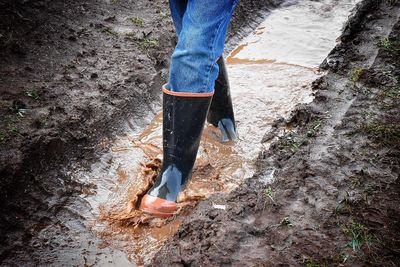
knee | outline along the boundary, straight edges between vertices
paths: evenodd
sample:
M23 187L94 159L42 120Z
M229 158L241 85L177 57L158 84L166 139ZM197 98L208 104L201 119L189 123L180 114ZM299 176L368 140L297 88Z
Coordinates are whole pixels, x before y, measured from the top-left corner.
M177 45L176 50L184 50L191 54L197 54L201 56L209 57L213 52L214 45L213 43L214 37L211 32L207 31L198 27L192 27L189 31L182 31Z

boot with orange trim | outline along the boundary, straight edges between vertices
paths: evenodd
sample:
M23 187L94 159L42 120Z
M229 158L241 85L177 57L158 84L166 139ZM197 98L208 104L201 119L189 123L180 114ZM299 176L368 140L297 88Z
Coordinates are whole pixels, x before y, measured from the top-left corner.
M204 125L212 98L213 93L185 93L173 92L163 88L163 163L161 171L157 178L155 183L141 201L140 208L143 212L162 218L169 218L178 208L176 203L179 194L183 189L192 176L192 171L196 158Z
M220 129L221 135L221 142L225 142L236 139L237 134L231 97L228 77L223 57L221 56L217 61L219 68L219 72L218 77L215 82L215 91L207 118L207 121L211 124Z

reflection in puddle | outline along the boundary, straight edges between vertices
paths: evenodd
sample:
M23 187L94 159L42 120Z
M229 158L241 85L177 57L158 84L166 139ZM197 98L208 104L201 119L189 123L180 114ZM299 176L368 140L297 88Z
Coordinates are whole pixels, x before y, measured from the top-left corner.
M341 1L331 0L324 0L320 1L301 1L294 5L274 10L262 24L251 34L243 40L243 44L251 44L251 46L237 47L238 51L232 54L232 60L246 59L251 61L266 60L303 66L313 68L317 67L324 59L335 44L336 39L340 34L343 24L358 0Z
M206 198L215 193L228 192L238 187L244 179L251 177L255 171L254 161L263 147L269 145L260 143L265 133L271 129L273 121L281 117L287 117L297 104L310 102L312 98L310 84L320 75L316 69L335 44L335 40L355 1L322 0L322 1L303 1L297 5L281 8L272 12L260 26L234 49L227 59L227 66L229 74L239 139L225 144L220 144L217 129L209 125L205 128L192 180L179 199L182 206L182 213L175 218L164 220L151 218L135 213L133 207L126 211L128 203L138 194L143 191L150 176L154 177L157 166L150 167L149 163L160 160L162 156L161 142L162 116L140 118L129 125L143 125L142 129L127 130L127 135L119 138L111 147L108 153L104 154L98 162L93 164L90 171L75 171L71 176L83 183L96 185L95 193L81 195L88 202L92 210L82 215L88 221L92 222L89 226L90 231L100 238L101 245L85 254L85 258L101 265L106 257L108 265L129 266L133 260L138 266L147 263L167 239L176 232L182 219L198 199ZM124 254L126 258L107 258L106 254L113 255ZM121 219L120 215L126 216Z

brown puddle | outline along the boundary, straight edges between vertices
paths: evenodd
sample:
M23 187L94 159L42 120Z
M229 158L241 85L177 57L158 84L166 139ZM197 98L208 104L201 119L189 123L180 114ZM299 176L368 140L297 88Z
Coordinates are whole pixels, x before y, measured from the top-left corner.
M227 63L231 65L238 64L244 65L257 64L274 64L291 66L309 69L310 70L316 72L318 71L318 68L314 68L293 64L282 62L277 62L276 60L262 59L253 60L249 59L239 58L235 58L231 56L226 59Z
M259 41L252 41L252 42L240 44L232 51L226 59L226 63L230 65L243 65L260 64L258 65L275 64L284 65L303 68L307 69L311 71L316 72L318 71L318 67L311 67L305 66L298 64L284 62L280 62L276 60L272 59L257 59L243 58L237 57L238 54L245 49L250 45L255 44ZM256 30L253 34L257 36L260 35L264 34L264 31L260 31ZM259 27L263 29L266 27Z
M180 217L188 213L196 205L198 201L218 192L228 192L238 186L242 180L243 170L247 168L245 161L234 149L235 142L219 143L219 130L209 124L204 130L201 145L192 178L185 191L180 194L178 202L180 209L173 218L165 220L159 219L143 213L137 209L142 197L152 185L161 167L161 132L162 114L159 114L137 138L129 138L132 147L122 147L118 144L111 149L114 153L130 153L139 149L143 154L143 158L147 163L140 162L136 170L125 169L119 164L116 170L118 185L111 196L112 200L106 204L102 203L99 208L100 212L98 218L93 224L98 236L103 239L105 245L114 246L112 239L125 240L117 242L116 248L122 250L139 265L149 260L157 251L165 240L176 232L180 223ZM101 228L95 225L104 225ZM124 245L127 241L130 245Z
M97 185L96 193L83 196L92 208L92 213L87 217L94 218L90 228L102 242L102 247L124 252L129 260L141 265L148 263L166 240L176 233L182 220L200 200L217 193L227 193L235 189L246 179L252 176L255 170L254 162L260 150L270 144L260 142L271 129L273 121L281 117L287 118L297 104L312 101L310 84L321 74L317 72L318 65L334 46L336 37L340 32L339 21L344 21L353 4L345 4L328 0L323 1L338 7L328 14L311 11L316 7L318 11L323 3L312 1L305 1L297 5L276 10L248 37L228 56L227 61L239 138L235 142L219 143L219 130L208 124L204 131L192 179L179 198L180 209L177 215L167 220L158 219L142 213L136 209L138 202L154 180L160 167L162 158L162 146L161 133L162 115L158 114L150 122L147 118L140 118L133 125L149 121L143 130L128 131L130 135L120 137L98 163L94 164L90 172L75 173L81 181ZM314 35L307 35L308 29L321 34L320 40ZM324 26L316 25L315 21L324 22ZM311 16L304 16L304 12L309 12ZM272 174L265 182L272 179ZM305 31L299 34L299 29Z

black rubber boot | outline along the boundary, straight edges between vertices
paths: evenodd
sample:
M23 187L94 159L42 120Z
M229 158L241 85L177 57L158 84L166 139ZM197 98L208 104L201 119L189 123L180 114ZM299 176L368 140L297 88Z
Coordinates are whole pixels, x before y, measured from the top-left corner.
M219 74L217 79L215 82L215 92L211 104L208 116L207 121L216 127L220 128L221 134L221 142L225 142L236 138L236 128L233 109L232 104L229 82L225 65L222 55L217 62L219 66Z
M141 210L148 213L161 217L169 217L177 207L176 203L178 195L184 188L187 183L191 178L193 168L198 150L203 129L213 94L177 93L164 89L163 98L163 164L162 169L153 186L141 201Z

